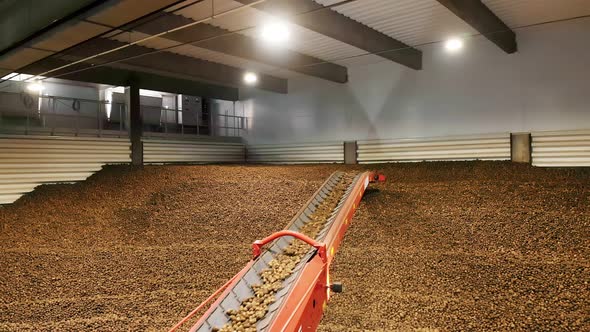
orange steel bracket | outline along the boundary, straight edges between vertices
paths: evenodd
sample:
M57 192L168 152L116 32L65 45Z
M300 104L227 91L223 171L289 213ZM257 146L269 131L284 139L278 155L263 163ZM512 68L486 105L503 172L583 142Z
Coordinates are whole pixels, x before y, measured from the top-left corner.
M326 262L326 246L324 243L320 243L309 237L301 233L289 230L284 230L275 233L261 240L256 240L253 244L253 258L256 259L261 253L261 248L265 245L280 237L287 236L291 236L303 241L317 249L320 256Z

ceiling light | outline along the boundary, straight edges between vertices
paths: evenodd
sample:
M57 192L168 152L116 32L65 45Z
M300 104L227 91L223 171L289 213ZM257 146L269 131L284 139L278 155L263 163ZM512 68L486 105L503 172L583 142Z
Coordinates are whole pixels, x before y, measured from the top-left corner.
M288 26L283 22L273 22L263 26L261 32L261 36L264 41L275 44L279 43L283 43L287 41L290 36L290 32Z
M9 80L15 77L16 76L20 75L19 74L15 72L11 73L2 77L1 79L0 77L0 80Z
M43 90L43 87L40 82L34 82L27 85L27 89L30 91L37 92L39 92Z
M445 48L447 51L454 52L459 50L463 48L463 42L461 39L457 38L453 38L448 40L445 42Z
M244 82L247 84L251 85L255 84L258 80L258 76L255 73L251 72L246 72L244 75Z

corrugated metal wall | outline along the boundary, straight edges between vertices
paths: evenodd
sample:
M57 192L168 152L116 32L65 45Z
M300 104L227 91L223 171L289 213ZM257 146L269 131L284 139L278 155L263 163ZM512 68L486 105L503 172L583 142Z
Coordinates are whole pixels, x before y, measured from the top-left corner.
M443 160L510 160L510 133L470 136L421 138L390 140L376 140L358 141L358 159L359 163L399 162L409 162Z
M0 204L12 203L25 193L32 191L37 186L45 183L70 182L84 180L106 164L115 163L130 163L130 141L126 139L40 136L14 136L2 135L0 139Z
M234 143L198 140L177 140L150 138L143 138L144 163L150 164L169 163L239 163L245 161L245 145L242 143Z
M328 143L285 144L248 145L247 161L253 163L266 163L289 164L314 163L344 163L344 142L330 142Z
M574 131L531 132L532 144L532 162L534 166L551 167L589 166L590 166L590 130L578 130Z
M49 183L82 181L107 164L130 163L130 143L128 139L108 138L2 135L0 139L0 204L11 203L40 184ZM243 143L200 140L153 138L143 138L144 163L220 163L224 162L239 163L243 162L288 164L311 163L344 163L344 142L292 144L269 144L248 146L247 153ZM510 160L510 133L484 135L384 140L357 141L358 163L401 162L445 160ZM573 131L532 132L532 161L534 166L557 167L590 166L590 130Z

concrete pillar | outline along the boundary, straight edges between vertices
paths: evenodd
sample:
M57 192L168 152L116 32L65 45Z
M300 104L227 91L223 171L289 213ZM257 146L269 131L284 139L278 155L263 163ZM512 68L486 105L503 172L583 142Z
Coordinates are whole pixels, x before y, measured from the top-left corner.
M344 142L344 160L345 164L356 164L358 163L357 158L357 142L355 141L346 141L348 142Z
M527 163L531 163L531 133L511 133L511 162Z
M128 100L129 119L130 123L129 128L129 133L131 144L131 155L132 165L143 165L143 148L141 139L143 126L142 122L142 118L140 110L140 95L139 86L132 83L131 86L126 89L126 93Z

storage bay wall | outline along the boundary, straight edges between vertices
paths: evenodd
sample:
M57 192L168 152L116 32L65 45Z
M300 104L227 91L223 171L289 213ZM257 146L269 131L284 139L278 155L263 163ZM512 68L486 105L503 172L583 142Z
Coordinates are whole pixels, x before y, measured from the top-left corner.
M11 203L24 194L33 190L39 185L48 183L65 182L72 182L84 180L107 164L130 163L129 149L131 145L129 139L111 138L97 138L42 136L14 136L2 135L0 139L0 204Z

